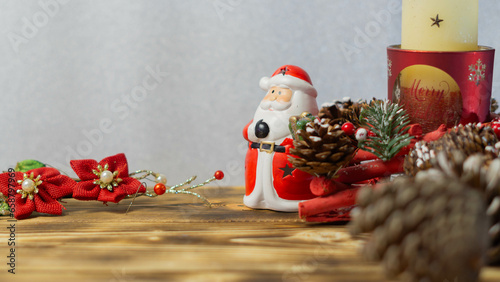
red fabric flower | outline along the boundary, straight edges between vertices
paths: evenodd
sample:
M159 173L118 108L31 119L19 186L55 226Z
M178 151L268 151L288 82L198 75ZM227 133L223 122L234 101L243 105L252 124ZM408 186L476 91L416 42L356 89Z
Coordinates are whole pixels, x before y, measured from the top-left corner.
M20 219L27 218L33 212L61 215L63 206L57 200L71 194L76 182L69 177L61 174L54 168L44 167L27 171L26 173L18 172L0 173L0 192L9 199L8 203L16 219ZM14 197L13 203L10 201Z
M73 191L73 198L80 200L96 200L104 202L112 202L117 203L128 195L135 194L139 187L139 193L146 193L146 189L136 178L129 177L127 160L124 154L122 153L108 157L98 162L90 159L78 160L74 160L70 161L71 166L80 179Z

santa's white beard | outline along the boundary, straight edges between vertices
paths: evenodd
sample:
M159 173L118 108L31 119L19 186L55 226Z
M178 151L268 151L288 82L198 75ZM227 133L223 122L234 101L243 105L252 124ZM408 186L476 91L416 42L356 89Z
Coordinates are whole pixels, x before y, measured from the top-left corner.
M290 134L288 127L289 119L289 115L284 111L265 110L260 107L259 106L255 114L253 122L251 126L251 132L249 132L249 139L254 142L269 141L277 142L279 143ZM261 120L266 123L269 127L269 134L264 138L257 138L254 133L255 124Z
M252 124L249 126L248 137L252 142L270 141L280 144L285 138L292 136L289 130L289 118L292 116L297 116L306 111L316 115L318 111L315 98L300 91L301 90L296 90L293 94L292 100L288 103L280 103L286 105L286 110L278 110L273 107L266 109L262 108L262 102L257 109ZM255 135L255 125L261 120L269 125L269 134L263 138L257 138Z
M276 100L272 101L268 100L262 100L260 104L260 108L261 108L264 110L270 110L283 111L287 109L292 105L291 101L289 102L281 102Z

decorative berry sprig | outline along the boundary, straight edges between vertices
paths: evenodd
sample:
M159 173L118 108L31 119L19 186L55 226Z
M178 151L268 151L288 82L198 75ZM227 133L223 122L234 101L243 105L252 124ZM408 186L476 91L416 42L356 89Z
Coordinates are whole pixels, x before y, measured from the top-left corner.
M143 170L139 170L130 174L132 176L139 174L144 173L144 174L135 178L140 179L138 180L145 179L152 180L147 178L150 175L156 178L152 181L156 182L156 183L153 189L154 194L149 191L143 193L139 193L139 188L133 196L131 195L127 196L127 198L133 198L126 212L127 214L135 199L140 196L155 197L160 195L167 194L186 194L194 196L204 201L207 205L207 206L211 207L211 203L203 196L195 192L189 191L190 190L203 186L213 181L218 180L222 180L224 176L223 172L219 170L215 172L213 176L202 183L183 188L182 187L190 183L196 179L196 175L191 177L182 183L175 185L171 187L166 186L167 178L162 174L156 173L152 171Z

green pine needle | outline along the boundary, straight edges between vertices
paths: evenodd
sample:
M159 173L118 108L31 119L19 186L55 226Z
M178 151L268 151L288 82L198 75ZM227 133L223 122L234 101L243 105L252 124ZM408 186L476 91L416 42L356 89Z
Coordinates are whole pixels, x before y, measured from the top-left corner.
M404 147L408 145L413 137L406 133L410 127L406 127L410 122L405 110L400 106L389 101L373 100L368 107L362 109L360 116L361 126L365 127L377 135L376 137L370 137L366 140L359 143L359 147L364 150L372 153L384 161L390 160Z

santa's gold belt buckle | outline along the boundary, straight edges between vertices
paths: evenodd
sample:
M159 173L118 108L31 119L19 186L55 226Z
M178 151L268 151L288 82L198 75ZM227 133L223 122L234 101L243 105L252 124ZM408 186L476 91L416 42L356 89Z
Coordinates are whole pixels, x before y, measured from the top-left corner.
M259 150L261 152L266 152L270 154L274 151L274 149L275 143L273 142L267 141L263 141L260 143ZM264 150L263 145L270 145L269 149L265 149Z

